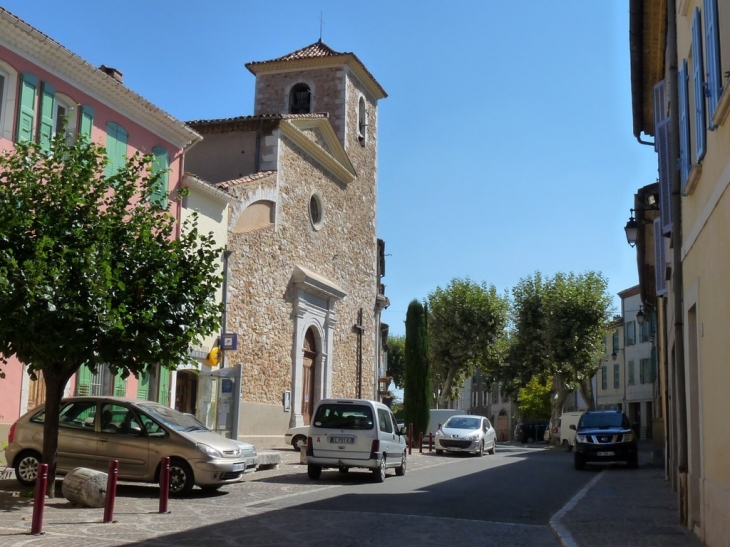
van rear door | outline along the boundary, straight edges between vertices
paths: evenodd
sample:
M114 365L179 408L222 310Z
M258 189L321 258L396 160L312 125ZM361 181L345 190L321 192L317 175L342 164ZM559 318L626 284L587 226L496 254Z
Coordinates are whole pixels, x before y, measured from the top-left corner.
M343 402L321 403L310 425L310 435L312 439L313 457L318 458L351 459L370 459L373 440L378 438L372 407L366 404Z

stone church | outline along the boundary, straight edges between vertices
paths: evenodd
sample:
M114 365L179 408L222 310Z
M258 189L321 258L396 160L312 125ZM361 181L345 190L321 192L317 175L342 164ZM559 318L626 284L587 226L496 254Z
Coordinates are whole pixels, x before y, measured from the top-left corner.
M242 373L238 433L240 437L280 434L288 427L308 424L316 401L328 397L355 397L378 399L384 395L382 344L388 328L380 323L380 313L388 303L381 280L385 272L384 243L377 238L377 143L378 101L388 95L355 54L336 52L321 41L273 60L247 63L246 67L256 78L254 115L188 122L204 139L186 154L186 171L234 198L229 212L227 243L229 249L225 332L237 334L236 349L225 350L225 366L241 365Z

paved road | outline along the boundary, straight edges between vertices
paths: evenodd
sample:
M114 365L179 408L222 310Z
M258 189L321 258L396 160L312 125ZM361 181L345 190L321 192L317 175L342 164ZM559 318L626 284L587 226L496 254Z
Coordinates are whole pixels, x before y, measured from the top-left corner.
M45 536L28 536L33 500L14 495L19 486L13 481L0 481L0 546L96 546L137 545L151 546L219 544L261 546L394 546L411 545L443 547L458 540L460 546L508 545L553 546L559 545L548 525L549 518L591 479L591 474L572 472L570 456L560 451L531 448L527 450L505 448L493 456L474 458L412 454L405 478L389 475L384 484L371 483L367 474L353 470L348 475L326 470L319 481L310 481L293 451L283 451L284 461L279 469L248 475L246 482L212 493L195 490L189 498L170 501L170 514L159 515L156 487L144 485L119 485L114 524L100 524L103 510L74 508L63 499L49 500L44 521Z

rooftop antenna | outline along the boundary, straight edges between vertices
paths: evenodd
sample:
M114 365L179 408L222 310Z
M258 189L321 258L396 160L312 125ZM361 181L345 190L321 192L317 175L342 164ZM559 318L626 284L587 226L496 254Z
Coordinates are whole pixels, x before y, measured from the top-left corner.
M322 11L321 10L319 19L320 23L320 32L319 41L321 44L322 40L322 31L324 22L323 19Z

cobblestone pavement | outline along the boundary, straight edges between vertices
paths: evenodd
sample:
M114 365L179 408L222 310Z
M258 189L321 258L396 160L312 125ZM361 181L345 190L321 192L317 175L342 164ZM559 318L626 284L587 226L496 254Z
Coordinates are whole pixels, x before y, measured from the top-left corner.
M276 500L343 486L310 481L306 475L306 466L299 464L299 454L291 450L281 450L282 462L279 468L247 474L243 484L233 485L212 493L196 489L185 499L170 499L169 514L159 514L158 488L153 485L119 483L113 523L102 524L103 509L77 508L61 497L46 501L42 536L30 536L33 497L14 480L0 480L0 547L78 547L132 545L161 547L172 546L199 546L205 544L263 546L298 546L379 547L414 545L443 547L458 537L460 546L557 546L556 538L548 527L413 516L305 510L292 508L278 510L270 507ZM415 452L409 458L409 473L437 466L458 464L459 458L444 458Z

